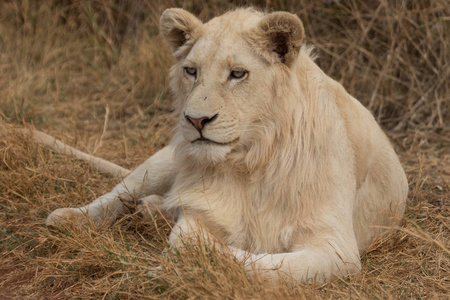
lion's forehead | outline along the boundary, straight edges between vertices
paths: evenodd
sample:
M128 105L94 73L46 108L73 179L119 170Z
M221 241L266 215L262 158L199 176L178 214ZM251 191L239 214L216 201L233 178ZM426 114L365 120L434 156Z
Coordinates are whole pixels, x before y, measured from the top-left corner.
M229 65L234 60L238 60L239 57L246 54L242 52L247 45L244 36L248 31L255 27L263 15L255 10L246 9L233 11L219 17L213 19L204 25L204 30L202 35L197 41L187 57L189 59L198 63L207 62L215 62L226 61Z
M230 36L219 38L212 36L204 36L199 39L190 52L187 57L187 59L200 65L212 64L217 63L230 65L234 62L239 60L239 58L248 56L247 50L248 46L242 37Z
M214 33L227 32L232 32L239 33L237 32L247 31L256 26L263 16L263 14L253 9L239 9L237 10L231 11L221 16L213 18L209 22L205 23L206 31Z

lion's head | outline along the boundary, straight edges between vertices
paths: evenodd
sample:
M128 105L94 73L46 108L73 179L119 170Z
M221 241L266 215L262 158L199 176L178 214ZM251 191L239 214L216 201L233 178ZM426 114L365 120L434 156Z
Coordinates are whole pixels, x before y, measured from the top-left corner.
M293 97L282 93L288 89L292 94L299 86L292 84L291 72L296 63L304 36L302 23L297 16L284 12L271 13L266 15L253 9L242 9L233 11L204 23L191 14L181 9L167 9L161 17L161 32L166 41L170 44L177 62L171 69L171 87L175 97L175 105L179 118L179 130L184 138L183 148L186 154L198 161L215 163L223 161L232 153L241 153L241 158L246 158L242 153L261 150L251 148L255 146L267 145L271 137L280 134L282 124L287 116L286 111L291 108L283 102L285 97Z

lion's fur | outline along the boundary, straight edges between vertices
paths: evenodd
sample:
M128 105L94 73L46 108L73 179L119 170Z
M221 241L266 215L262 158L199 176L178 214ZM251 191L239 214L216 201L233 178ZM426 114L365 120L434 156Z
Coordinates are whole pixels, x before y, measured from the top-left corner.
M265 14L251 9L239 9L213 19L205 25L192 15L181 9L168 9L161 17L161 32L171 46L177 61L170 71L170 81L175 100L175 110L179 117L179 123L172 143L139 167L110 193L103 196L81 210L95 219L94 211L100 207L114 214L122 212L117 196L127 199L127 193L140 198L154 194L163 195L161 208L177 215L177 223L171 236L173 243L181 235L199 232L198 226L205 226L216 238L223 239L240 258L241 249L252 253L252 261L261 268L273 268L283 263L287 266L280 270L305 280L316 275L327 279L334 273L352 272L360 268L359 253L384 231L380 226L391 226L402 216L407 193L406 177L388 140L370 113L339 84L323 73L314 62L310 47L302 44L304 33L302 23L296 16L286 13ZM191 117L197 119L204 116L211 120L200 132L204 137L217 143L198 141L200 134L186 118ZM244 68L248 73L241 81L228 76L236 68ZM48 224L56 224L56 217L65 217L65 209L49 217ZM185 67L197 69L195 77L184 72Z

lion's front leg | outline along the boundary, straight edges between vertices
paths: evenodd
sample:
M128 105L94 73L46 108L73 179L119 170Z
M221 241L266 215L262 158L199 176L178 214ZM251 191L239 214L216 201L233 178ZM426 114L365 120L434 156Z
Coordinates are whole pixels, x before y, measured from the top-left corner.
M175 214L176 221L169 236L169 247L163 251L163 255L170 253L176 249L182 248L189 243L194 243L203 242L210 245L222 246L222 244L218 243L216 245L217 239L212 236L206 227L204 227L199 219L190 216L186 216L183 212L177 211ZM163 270L162 266L160 265L147 271L147 276L152 277L157 277Z
M254 272L258 272L264 277L274 280L287 276L287 277L302 281L307 281L316 280L322 282L328 281L334 276L343 276L356 273L361 269L361 265L356 242L349 245L341 242L335 238L329 238L319 237L314 243L298 245L297 250L288 253L266 254L253 254L236 248L230 247L231 252L240 261L244 263L246 272L250 274Z
M207 230L207 228L203 227L201 223L198 219L187 216L186 217L183 213L179 213L175 224L173 227L169 237L169 242L172 247L177 247L182 246L185 241L190 240L194 241L199 238L208 240L212 241L212 237Z
M171 247L176 248L183 247L187 241L195 243L200 240L212 246L224 253L229 253L234 256L245 265L245 271L249 274L257 272L264 277L275 281L283 277L292 278L297 280L306 281L316 280L323 282L330 280L334 276L343 276L356 273L361 269L359 254L357 247L356 240L351 237L344 238L339 234L319 235L309 238L310 242L302 243L293 248L292 252L271 254L254 254L219 242L198 220L181 215L178 219L170 235L169 240ZM152 277L161 271L161 267L149 272Z
M141 199L148 195L162 195L169 190L173 182L176 173L173 155L175 146L172 142L170 145L164 148L155 154L137 168L120 183L110 192L100 197L91 203L85 206L77 208L61 208L56 210L49 215L46 221L46 225L55 227L65 223L86 223L90 220L97 224L109 224L125 212L128 206L135 208L137 200ZM159 200L160 198L157 197L145 200L147 205L149 200Z

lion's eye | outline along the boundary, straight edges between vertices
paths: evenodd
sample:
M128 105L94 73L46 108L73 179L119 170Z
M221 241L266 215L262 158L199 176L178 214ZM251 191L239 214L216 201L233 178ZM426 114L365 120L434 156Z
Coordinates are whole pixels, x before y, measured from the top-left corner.
M184 69L187 74L191 76L196 76L197 72L197 69L192 67L185 67Z
M243 70L233 70L230 74L231 77L235 79L239 79L244 78L247 73L247 71Z

